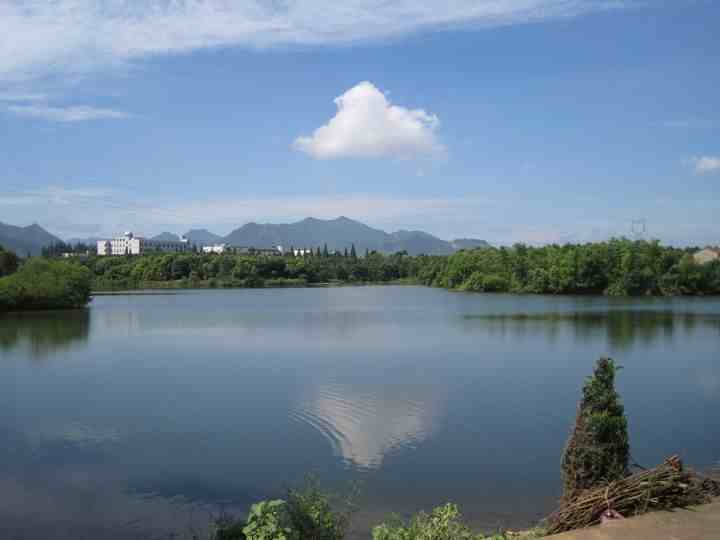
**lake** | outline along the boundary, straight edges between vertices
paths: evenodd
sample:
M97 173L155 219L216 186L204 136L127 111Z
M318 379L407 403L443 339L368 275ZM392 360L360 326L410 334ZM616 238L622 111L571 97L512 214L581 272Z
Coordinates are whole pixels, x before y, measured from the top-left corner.
M186 291L168 294L97 296L87 310L0 316L0 537L13 539L152 538L186 537L205 527L212 512L244 512L254 500L282 495L284 487L301 482L306 473L314 473L325 486L339 491L358 481L362 492L353 538L369 538L369 528L392 512L406 515L450 501L458 503L468 521L480 530L528 526L553 509L560 492L560 456L574 418L582 384L598 357L610 354L623 368L617 382L628 416L633 459L651 467L675 452L700 470L711 467L720 457L720 298L625 299L465 294L420 287L381 287Z

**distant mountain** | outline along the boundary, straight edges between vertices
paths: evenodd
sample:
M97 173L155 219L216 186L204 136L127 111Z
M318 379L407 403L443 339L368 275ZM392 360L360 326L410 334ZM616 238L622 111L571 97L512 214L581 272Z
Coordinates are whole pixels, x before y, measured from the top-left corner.
M392 242L388 243L383 250L389 252L406 251L410 254L424 254L445 255L455 252L450 243L427 233L420 231L409 231L401 230L388 235L392 238Z
M203 229L190 229L185 236L194 245L209 245L223 243L243 247L271 248L277 246L315 249L327 245L329 250L344 251L354 245L358 254L362 255L366 250L387 253L405 251L411 255L425 254L446 255L459 250L489 247L487 241L466 238L449 241L443 240L425 232L402 230L390 234L344 216L334 219L326 220L311 218L288 224L267 224L249 223L236 229L224 237ZM17 227L0 223L0 245L24 255L29 252L34 255L40 254L42 247L62 241L57 237L35 224L27 227ZM151 238L163 241L177 241L181 238L175 233L164 232ZM72 238L67 241L72 244L83 243L94 245L98 238Z
M306 247L315 248L327 244L328 249L342 251L354 244L359 255L366 250L390 253L406 250L409 255L426 254L449 254L459 249L451 243L421 231L398 231L391 234L345 217L340 217L335 219L327 220L308 218L295 223L285 224L267 224L249 223L233 231L223 239L232 246L259 247L272 247L280 245L286 248L293 246L297 248ZM475 242L479 245L486 243L481 240L465 240L461 242Z
M482 240L466 238L462 239L455 239L450 242L455 250L465 249L466 250L482 248L488 248L492 246L486 241Z
M0 221L0 244L7 249L14 251L20 256L24 256L28 253L32 255L39 255L43 247L49 246L55 243L61 242L61 239L51 234L37 224L24 227L19 227L2 223Z
M173 233L167 232L163 232L153 237L152 236L151 240L160 241L179 241L180 237L177 235Z
M224 237L213 233L205 229L190 229L184 236L189 240L191 244L195 244L199 246L219 244L225 242Z
M105 240L105 238L93 237L87 237L83 238L75 237L73 238L66 239L66 243L71 245L84 244L91 246L95 246L98 240Z

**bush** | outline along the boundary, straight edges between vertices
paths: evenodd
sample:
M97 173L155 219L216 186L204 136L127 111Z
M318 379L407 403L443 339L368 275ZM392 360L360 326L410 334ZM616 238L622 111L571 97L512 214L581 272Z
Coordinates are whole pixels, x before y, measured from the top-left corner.
M352 511L354 507L353 496L347 499L338 511L333 510L330 496L323 492L313 478L309 478L302 490L289 490L287 499L288 509L293 526L302 540L342 540L345 536L349 524Z
M573 432L566 446L562 459L562 471L564 490L563 498L567 500L575 496L581 491L595 487L604 483L620 480L628 475L629 443L626 420L623 407L614 386L615 376L620 367L616 366L613 360L608 358L601 358L597 363L593 375L586 382L577 415Z
M456 505L449 503L443 506L435 508L430 514L422 512L413 517L409 523L405 524L396 519L390 524L384 523L373 528L372 533L372 540L480 540L486 538L482 535L474 533L465 525L461 522L460 513ZM493 538L502 538L501 535Z
M19 259L14 252L5 250L1 245L0 247L0 277L6 276L12 274L17 271L19 264Z
M271 500L269 501L262 501L252 506L245 527L241 530L247 540L302 540L295 529L293 529L286 501L280 500Z
M52 309L77 308L85 306L90 301L91 285L91 275L87 268L72 263L32 258L22 266L19 271L11 275L0 279L0 310L8 311L13 310Z
M252 506L246 521L237 521L224 517L216 522L215 540L341 540L345 537L354 505L355 490L341 503L337 505L339 509L335 510L330 496L321 490L314 478L310 477L302 489L288 489L287 500L278 499L260 502Z

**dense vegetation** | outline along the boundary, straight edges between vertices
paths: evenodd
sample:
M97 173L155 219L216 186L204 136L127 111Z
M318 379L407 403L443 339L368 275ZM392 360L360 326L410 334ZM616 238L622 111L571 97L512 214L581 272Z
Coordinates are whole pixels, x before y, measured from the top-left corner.
M325 254L321 252L313 256L299 257L264 256L227 254L219 255L186 253L149 255L138 257L93 257L83 263L90 269L94 277L94 288L98 290L109 289L174 286L183 287L235 287L298 286L323 283L343 283L388 282L411 278L417 271L418 259L400 253L390 256L372 253L364 257Z
M510 248L493 248L459 252L448 257L425 257L416 277L423 284L468 291L505 292L547 294L603 294L613 296L700 294L720 294L720 261L700 265L694 262L692 255L694 250L662 246L656 241L632 241L625 239L614 239L607 242L584 244L551 245L540 247L517 245Z
M0 278L0 311L73 308L85 306L90 299L91 285L91 274L86 268L74 263L36 258L31 258L20 266L18 270L10 275Z
M1 245L0 248L0 278L11 274L18 270L19 263L19 259L14 252L5 250Z
M289 491L286 499L265 500L253 505L246 520L235 520L225 516L216 523L215 540L342 540L346 537L357 492L339 503L320 489L314 481L302 489ZM421 512L406 522L397 517L392 518L389 523L382 523L372 529L372 540L505 540L503 535L488 537L473 532L462 522L458 508L451 503L434 509L431 513ZM529 533L523 536L527 540L535 535Z
M602 294L616 296L706 294L720 294L720 261L699 265L692 258L693 250L662 246L657 242L614 239L607 242L530 247L522 245L461 251L450 256L409 256L403 252L388 256L373 252L361 257L350 254L329 254L318 249L313 256L291 257L238 255L166 254L137 257L92 257L84 262L92 272L94 289L111 289L173 286L182 287L253 287L331 283L383 283L405 281L463 291L547 294Z

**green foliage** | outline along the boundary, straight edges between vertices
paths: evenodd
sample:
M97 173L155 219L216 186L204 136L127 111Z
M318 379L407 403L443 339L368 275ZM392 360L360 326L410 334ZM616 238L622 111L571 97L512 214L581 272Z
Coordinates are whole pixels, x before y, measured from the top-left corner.
M449 503L443 506L433 509L431 513L421 512L412 518L409 523L404 523L396 517L389 523L384 523L373 528L372 533L372 540L481 540L487 538L481 534L473 533L466 525L462 523L460 513L456 505ZM488 537L497 540L504 538L502 536Z
M695 263L690 251L660 245L656 242L613 239L608 242L530 247L519 244L512 247L488 248L461 251L449 256L408 256L404 251L391 255L367 252L365 257L357 257L353 244L347 257L337 253L333 256L318 248L312 256L269 256L254 254L201 254L196 253L152 254L136 257L91 257L83 262L92 272L94 289L116 289L169 286L198 287L245 287L290 286L332 283L387 283L401 281L466 291L547 294L603 294L615 296L646 295L720 294L720 261L700 265Z
M246 521L235 521L226 517L216 522L217 531L215 535L215 540L343 540L350 522L351 514L355 507L354 501L358 490L353 490L343 501L334 501L330 495L321 490L316 480L310 476L302 488L288 490L286 501L280 499L260 502L252 506Z
M184 254L154 254L137 257L93 257L81 262L92 272L94 289L119 289L166 286L171 283L181 286L206 287L241 287L292 286L327 283L359 283L368 282L385 283L393 281L411 279L416 273L419 260L401 255L386 256L379 254L373 254L366 258L335 256L289 256L285 257L241 254Z
M272 500L258 502L252 506L244 528L242 530L247 540L302 540L295 529L293 529L286 502L282 500Z
M24 264L16 273L0 279L0 311L75 308L84 306L90 301L91 283L91 274L87 269L77 264L66 262L33 258Z
M0 277L6 276L12 274L17 271L19 264L19 259L14 252L5 250L1 245L0 247Z
M629 451L629 440L624 409L614 385L618 368L612 359L602 358L596 364L593 376L589 377L584 386L574 429L565 449L562 460L562 470L565 499L570 498L581 491L624 478L628 473Z
M632 241L622 238L600 243L555 245L532 247L518 244L510 248L485 248L461 251L448 257L416 257L413 266L417 273L412 276L422 284L466 291L547 294L603 294L614 296L697 294L720 294L720 261L700 265L695 263L690 250L662 246L656 241Z
M303 488L298 490L293 489L289 490L287 499L288 509L293 527L298 533L301 540L342 540L345 536L350 520L351 514L354 508L355 491L340 506L340 510L334 510L330 496L321 490L318 484L313 478L309 478Z

